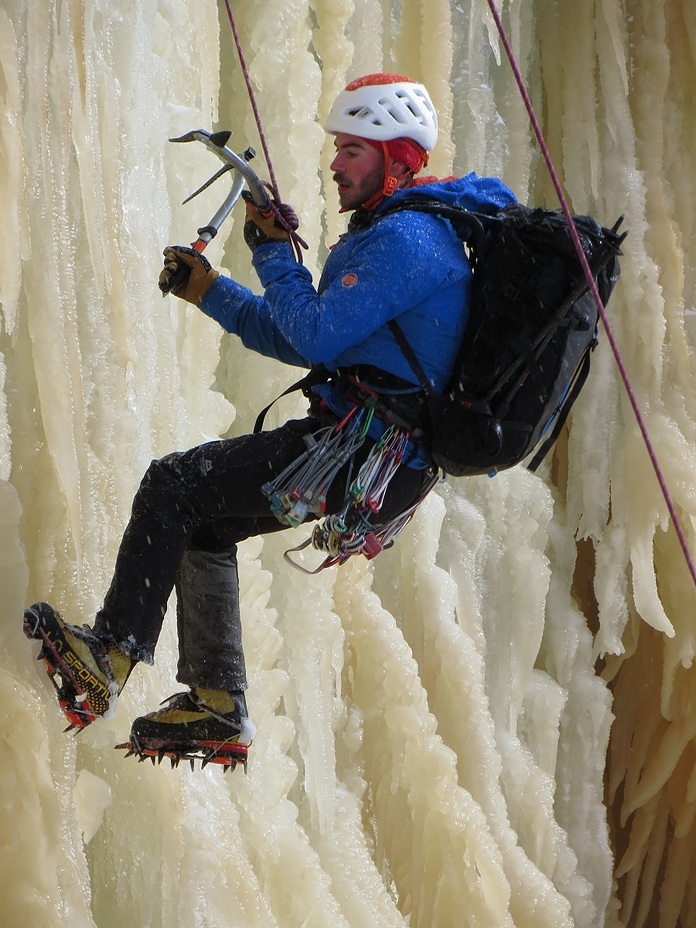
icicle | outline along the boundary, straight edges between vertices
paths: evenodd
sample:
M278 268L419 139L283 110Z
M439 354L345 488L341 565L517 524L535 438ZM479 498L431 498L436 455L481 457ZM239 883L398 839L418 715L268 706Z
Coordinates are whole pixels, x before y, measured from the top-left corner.
M307 578L283 562L282 554L308 527L251 540L238 553L251 712L258 727L246 776L226 777L215 766L126 764L112 747L126 738L131 720L170 694L176 670L176 619L168 615L155 668L136 668L115 717L70 738L19 629L22 608L35 597L55 598L71 621L90 621L104 592L134 491L150 458L227 433L248 430L262 401L290 382L294 372L247 352L192 309L158 296L156 277L165 244L191 241L197 222L181 201L207 174L198 154L173 153L166 139L194 128L230 128L235 149L255 144L255 126L215 1L33 3L5 0L0 11L0 313L0 597L5 621L0 632L0 777L5 805L0 817L0 887L6 919L40 928L50 924L227 924L233 911L248 928L295 924L316 928L448 928L453 920L486 928L672 926L696 909L693 868L696 801L692 720L696 686L694 593L604 339L567 435L538 477L519 471L491 479L454 480L436 488L391 551ZM693 547L696 479L694 151L694 24L690 3L600 1L587 5L500 0L502 13L574 206L610 223L623 212L630 232L610 318ZM328 167L332 146L320 126L336 91L357 74L392 68L425 80L440 107L443 140L433 170L499 174L524 201L549 201L550 189L484 3L474 0L404 4L363 0L240 0L234 5L283 195L299 212L314 274L342 227ZM211 247L211 259L257 290L237 215ZM106 785L95 803L84 793L93 776ZM623 849L611 874L611 842ZM216 192L196 207L209 216Z

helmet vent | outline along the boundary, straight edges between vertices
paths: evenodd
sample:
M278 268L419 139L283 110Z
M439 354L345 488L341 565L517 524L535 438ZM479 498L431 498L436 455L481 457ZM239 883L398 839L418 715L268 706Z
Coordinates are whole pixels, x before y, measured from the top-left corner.
M399 138L409 138L427 152L433 150L437 137L437 115L425 87L407 79L392 75L369 75L354 82L339 94L329 115L325 128L332 133L342 132L362 136L375 141L387 141Z

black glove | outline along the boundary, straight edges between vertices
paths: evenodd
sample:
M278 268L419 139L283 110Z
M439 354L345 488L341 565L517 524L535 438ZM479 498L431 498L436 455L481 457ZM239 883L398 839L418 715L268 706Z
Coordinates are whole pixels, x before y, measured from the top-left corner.
M295 231L299 225L299 220L293 208L287 204L274 202L268 212L261 212L254 203L249 192L245 190L242 195L247 205L246 210L246 221L244 227L244 239L252 251L261 244L282 241L289 241L288 230Z
M163 294L171 292L180 298L197 305L218 277L219 273L213 269L208 261L202 254L187 246L168 246L164 251L164 266L159 276L158 285Z

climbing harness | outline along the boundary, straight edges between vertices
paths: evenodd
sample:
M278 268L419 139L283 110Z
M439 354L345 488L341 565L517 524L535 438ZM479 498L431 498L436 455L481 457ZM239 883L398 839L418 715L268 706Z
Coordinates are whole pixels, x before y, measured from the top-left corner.
M389 484L404 460L410 445L410 432L391 424L370 450L354 479L349 474L343 508L338 513L325 515L327 492L340 470L352 460L365 441L374 413L372 408L353 406L340 422L305 437L307 450L272 481L261 487L271 504L272 513L286 526L296 527L312 516L325 517L305 542L285 552L285 558L294 566L306 573L316 573L328 566L342 563L350 557L362 554L369 560L379 554L407 524L422 501L438 480L436 473L425 484L417 500L404 511L386 522L379 522L379 516ZM309 546L329 554L317 570L307 570L289 556Z
M353 456L364 442L372 417L367 411L353 407L339 423L325 428L316 433L305 436L307 451L293 462L272 481L263 485L262 490L269 500L273 514L284 524L291 527L298 527L310 515L322 516L325 512L327 492L338 472Z
M410 520L420 504L440 478L436 470L430 469L416 501L385 523L379 517L389 484L399 468L424 439L419 420L423 399L421 391L397 377L365 364L332 372L319 364L264 408L257 417L253 433L261 432L267 412L277 400L300 389L309 398L313 387L330 382L342 384L344 397L353 405L341 420L304 437L308 449L274 479L261 488L271 503L271 511L285 526L296 527L308 518L317 517L325 519L304 543L285 552L286 560L305 573L316 573L323 568L341 563L352 555L361 554L370 559L387 547ZM375 417L382 422L385 430L370 450L356 477L352 477L353 465L349 467L343 507L339 513L326 515L327 492L341 469L352 461L366 439ZM306 570L288 555L310 545L330 555L317 570Z

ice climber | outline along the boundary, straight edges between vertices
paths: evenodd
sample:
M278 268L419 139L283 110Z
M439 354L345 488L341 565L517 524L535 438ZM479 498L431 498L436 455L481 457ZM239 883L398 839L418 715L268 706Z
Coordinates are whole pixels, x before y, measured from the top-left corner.
M285 229L249 204L243 233L265 295L260 296L214 270L203 256L186 247L167 247L160 285L183 267L189 272L174 294L199 308L251 350L286 363L325 373L308 391L308 414L273 430L209 443L153 461L141 482L118 553L113 580L92 627L70 625L47 603L37 603L25 611L24 633L43 642L41 655L57 688L60 705L73 727L81 728L111 711L136 662L152 663L171 590L176 587L179 654L177 680L190 688L169 698L162 708L133 721L129 747L141 757L215 761L227 766L244 761L255 731L246 708L247 679L242 643L237 570L237 544L252 536L323 518L314 530L316 545L340 560L351 552L371 555L403 524L437 479L417 438L398 424L415 422L424 395L386 323L397 318L436 392L445 388L467 321L471 272L460 241L447 221L429 214L403 210L378 218L389 205L424 196L487 213L515 202L512 193L496 179L468 175L459 179L417 178L437 140L437 116L425 86L395 74L372 74L350 83L337 97L324 129L336 140L332 169L342 211L353 211L348 228L330 253L316 288L307 269L295 260ZM320 446L319 460L306 452ZM363 490L370 498L360 507Z

